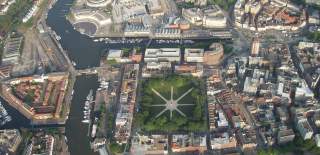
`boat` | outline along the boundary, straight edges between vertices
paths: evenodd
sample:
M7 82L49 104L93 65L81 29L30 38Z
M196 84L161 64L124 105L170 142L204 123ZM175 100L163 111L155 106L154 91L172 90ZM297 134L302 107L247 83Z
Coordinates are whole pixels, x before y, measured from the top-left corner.
M85 104L83 108L84 108L83 113L83 118L85 118L81 121L84 123L89 123L90 121L90 113L91 115L90 105L91 101L92 103L93 95L92 96L93 92L91 89L90 91L86 98Z
M11 116L6 116L4 120L7 122L10 122L12 120Z
M86 98L88 102L89 101L92 100L93 96L92 97L93 93L93 91L92 88L89 92L89 93Z
M4 125L12 120L12 118L8 113L4 107L1 103L0 101L0 124L1 126Z
M85 101L85 107L88 107L90 105L89 101Z
M93 124L91 135L92 138L94 138L96 134L97 126L96 124Z
M78 65L73 61L72 60L72 65L74 66Z
M87 123L91 122L87 119L83 120L82 119L82 123Z
M56 37L56 41L57 39L58 41L62 39L61 38L58 34Z

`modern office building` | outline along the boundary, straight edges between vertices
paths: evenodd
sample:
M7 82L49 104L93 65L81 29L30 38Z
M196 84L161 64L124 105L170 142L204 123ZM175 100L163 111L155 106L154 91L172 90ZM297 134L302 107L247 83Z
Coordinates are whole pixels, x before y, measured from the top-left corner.
M203 59L204 51L203 49L196 49L190 48L186 48L184 54L184 60L185 62L189 62L202 63L204 58Z
M146 49L145 54L144 61L148 63L149 62L180 62L181 53L179 48L160 48L158 49Z

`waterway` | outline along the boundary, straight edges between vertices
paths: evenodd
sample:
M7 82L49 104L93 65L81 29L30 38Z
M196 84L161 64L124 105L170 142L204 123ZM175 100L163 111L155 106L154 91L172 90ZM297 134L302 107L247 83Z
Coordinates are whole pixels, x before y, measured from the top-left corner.
M83 119L83 110L84 104L86 97L91 89L96 90L98 87L98 77L95 75L91 75L89 76L81 76L77 78L74 89L74 96L72 100L72 104L71 106L69 118L66 123L66 136L68 140L69 152L70 150L71 155L93 155L98 154L93 152L90 148L89 139L89 137L87 137L88 129L89 124L85 124L81 122Z

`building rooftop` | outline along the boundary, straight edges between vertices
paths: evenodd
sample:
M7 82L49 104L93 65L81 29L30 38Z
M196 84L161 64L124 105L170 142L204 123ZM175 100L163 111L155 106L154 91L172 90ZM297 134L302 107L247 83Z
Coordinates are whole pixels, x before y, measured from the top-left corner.
M206 150L207 150L206 136L199 136L191 134L192 135L178 135L174 134L176 135L172 135L172 140L171 147L173 152L191 152L198 151L202 152Z
M152 135L148 136L142 135L137 135L133 137L132 141L131 148L130 152L133 154L167 154L168 152L168 137L165 135Z

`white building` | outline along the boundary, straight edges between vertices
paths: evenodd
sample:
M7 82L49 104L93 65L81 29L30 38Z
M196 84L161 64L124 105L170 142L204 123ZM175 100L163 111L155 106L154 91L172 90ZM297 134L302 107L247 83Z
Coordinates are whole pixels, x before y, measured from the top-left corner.
M256 94L258 89L259 81L258 79L250 78L251 77L246 77L244 85L243 92L253 95L255 95Z
M320 147L320 134L316 134L314 139L316 143L317 147Z
M315 10L317 11L313 11L309 16L309 20L308 18L309 24L320 24L320 22L319 11Z
M111 4L112 0L86 0L86 4L87 6L96 8L99 7L105 7L109 4Z
M154 35L155 38L180 38L181 36L181 30L176 28L159 28L155 30Z
M300 134L304 140L311 139L313 134L313 130L308 121L306 118L302 118L298 120L297 124L297 128Z
M314 93L313 92L307 85L305 81L304 80L301 84L301 86L296 88L295 95L295 99L301 100L305 99L309 99L314 97Z
M124 33L125 37L129 37L148 36L150 35L150 29L142 25L126 25L126 27L124 31Z
M182 9L182 15L186 20L195 25L199 25L198 26L202 25L203 18L203 14L201 10L198 8L192 8L188 9Z
M148 9L150 14L153 18L157 18L156 17L164 15L165 11L163 5L164 7L164 5L162 0L149 0L147 4Z
M28 21L35 15L39 8L35 3L32 8L28 10L28 12L24 17L22 20L23 23L26 23Z
M171 68L171 63L169 62L150 62L146 64L146 69L151 70L160 70L164 68Z
M159 49L146 49L145 54L144 61L147 62L180 62L181 52L180 53L180 48L161 48Z
M203 16L204 14L203 21L203 26L207 28L225 28L227 25L227 19L224 15L221 9L218 5L214 5L210 6L203 11Z
M118 62L122 61L121 60L121 59L123 52L122 50L118 50L113 49L109 50L109 51L108 55L107 60L116 60Z
M225 28L227 25L227 19L224 15L222 11L219 6L215 5L211 5L203 9L197 8L182 9L182 15L186 20L195 25L199 26L203 26L207 28Z
M218 127L220 128L224 128L228 127L228 122L223 111L221 110L218 111L218 116L219 118L217 122Z
M223 16L214 17L210 16L205 16L203 19L203 26L207 28L225 28L227 25L227 19Z
M113 8L112 12L113 20L114 23L122 23L127 21L138 20L138 21L142 19L143 16L147 15L147 11L146 8L145 3L139 0L117 0L112 3Z
M221 135L212 137L214 136L211 136L210 138L211 144L211 148L214 150L218 150L227 149L236 148L237 142L235 138L231 136L226 132Z
M204 58L203 60L204 53L204 49L200 49L186 48L185 51L184 58L185 62L195 62L200 63L198 62L203 62Z

